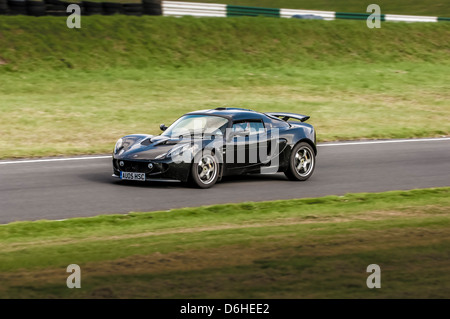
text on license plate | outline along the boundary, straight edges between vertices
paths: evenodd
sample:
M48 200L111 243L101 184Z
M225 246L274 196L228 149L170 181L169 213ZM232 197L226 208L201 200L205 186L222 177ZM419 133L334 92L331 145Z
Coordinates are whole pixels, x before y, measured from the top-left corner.
M145 173L126 172L125 172L120 172L120 179L125 180L132 180L145 181Z

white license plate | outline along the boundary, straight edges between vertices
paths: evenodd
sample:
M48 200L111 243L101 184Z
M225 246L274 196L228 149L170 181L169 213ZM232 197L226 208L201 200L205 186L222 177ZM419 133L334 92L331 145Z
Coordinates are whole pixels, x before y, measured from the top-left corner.
M125 172L120 172L120 179L125 180L130 180L145 181L145 173L126 172Z

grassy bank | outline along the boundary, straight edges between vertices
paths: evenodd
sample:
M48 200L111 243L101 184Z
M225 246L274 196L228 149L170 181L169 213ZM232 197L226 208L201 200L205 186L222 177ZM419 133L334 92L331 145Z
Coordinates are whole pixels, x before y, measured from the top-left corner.
M450 86L449 43L450 29L448 24L427 24L387 23L379 30L368 29L362 21L305 21L261 18L207 19L148 17L94 17L83 17L81 30L67 30L64 18L3 17L0 23L0 158L110 152L118 137L135 132L157 134L160 122L168 124L187 111L221 106L244 107L264 111L281 110L308 114L316 127L319 141L342 139L423 137L450 135Z
M133 68L170 69L225 66L232 69L245 66L253 68L270 68L279 66L306 67L312 63L339 65L358 62L367 63L427 62L434 63L449 63L448 58L450 27L447 23L383 23L382 29L369 29L364 21L304 21L293 19L253 18L244 17L223 19L211 18L132 17L128 16L83 16L81 29L67 29L65 17L46 17L4 16L0 21L0 56L3 61L0 67L0 74L11 72L24 72L44 70L93 70L119 68Z
M62 221L19 222L0 226L0 297L25 298L51 297L82 298L90 297L193 298L427 298L448 298L450 235L450 188L438 188L373 194L351 194L340 196L259 203L246 203L182 209L160 212L80 218ZM79 264L82 270L82 288L70 290L65 285L67 264ZM373 263L380 265L382 272L382 289L371 289L366 288L366 267Z

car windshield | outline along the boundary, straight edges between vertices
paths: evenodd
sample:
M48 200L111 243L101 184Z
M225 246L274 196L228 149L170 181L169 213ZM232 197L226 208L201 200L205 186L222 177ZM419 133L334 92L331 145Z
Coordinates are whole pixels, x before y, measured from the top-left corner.
M213 135L224 135L229 121L225 118L217 116L203 115L185 115L176 121L168 128L162 133L163 136L167 136L173 138L180 138L189 136L194 135L202 134Z

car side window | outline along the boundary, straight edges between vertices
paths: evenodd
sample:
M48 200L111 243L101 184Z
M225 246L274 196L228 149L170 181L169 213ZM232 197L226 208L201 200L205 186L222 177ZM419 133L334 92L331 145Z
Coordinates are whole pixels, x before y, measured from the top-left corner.
M264 131L264 126L262 122L249 122L250 132L250 134L256 134L263 133Z
M235 132L242 132L250 129L248 127L249 123L247 122L240 122L238 123L234 123L232 127L232 131Z
M264 124L260 121L243 121L239 122L233 123L232 130L234 132L238 132L249 131L250 135L262 133L264 132Z

